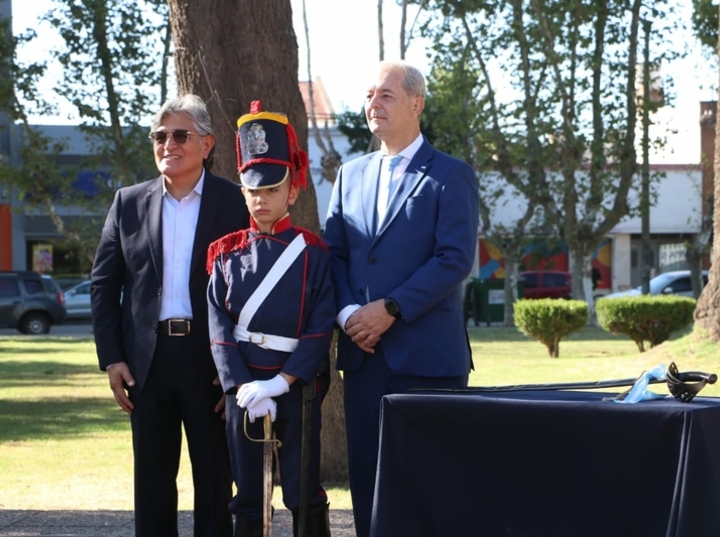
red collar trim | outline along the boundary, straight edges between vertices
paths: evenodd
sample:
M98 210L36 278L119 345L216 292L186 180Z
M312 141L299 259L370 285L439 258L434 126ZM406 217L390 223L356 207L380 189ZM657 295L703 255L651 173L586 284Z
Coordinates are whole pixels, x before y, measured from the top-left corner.
M289 229L293 227L290 217L289 213L287 213L273 224L270 234L273 235L280 233ZM250 229L256 233L260 233L255 220L251 215L250 220Z

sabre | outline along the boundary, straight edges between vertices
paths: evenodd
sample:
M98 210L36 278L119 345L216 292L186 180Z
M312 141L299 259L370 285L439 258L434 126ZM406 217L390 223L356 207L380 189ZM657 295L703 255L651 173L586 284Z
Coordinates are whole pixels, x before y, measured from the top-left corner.
M272 499L273 484L272 475L273 448L272 429L272 420L269 413L264 417L263 426L264 431L263 448L263 537L272 537L272 507L271 503Z
M527 391L561 390L596 389L632 386L638 381L639 377L598 381L534 384L487 386L471 387L456 389L414 389L410 391L455 392L489 393L496 392ZM679 372L675 363L673 361L668 368L665 379L649 379L648 384L666 383L670 392L678 401L689 402L708 384L715 384L718 378L716 374L696 371Z
M283 445L278 439L273 438L272 425L272 418L269 412L264 416L263 425L263 429L264 435L262 439L253 438L247 432L248 414L246 410L244 417L244 434L251 442L263 442L263 530L262 537L272 537L272 503L273 481L273 443L280 447Z

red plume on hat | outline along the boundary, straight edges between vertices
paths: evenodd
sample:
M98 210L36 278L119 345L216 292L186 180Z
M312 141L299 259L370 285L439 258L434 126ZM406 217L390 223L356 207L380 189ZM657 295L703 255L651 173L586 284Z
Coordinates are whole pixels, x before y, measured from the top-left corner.
M307 172L309 161L307 153L300 148L295 131L284 114L262 111L262 101L252 101L249 113L240 117L237 122L238 129L236 139L238 170L242 184L250 188L268 188L280 185L290 176L290 185L307 188Z

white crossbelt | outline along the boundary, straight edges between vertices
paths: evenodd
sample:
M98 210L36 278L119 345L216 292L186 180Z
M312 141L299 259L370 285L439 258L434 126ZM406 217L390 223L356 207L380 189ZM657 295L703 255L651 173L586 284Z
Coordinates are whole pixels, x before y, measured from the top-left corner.
M247 328L259 307L264 301L272 290L294 261L306 247L306 243L301 232L296 237L279 257L261 283L252 294L245 304L239 315L238 322L233 331L236 341L244 341L252 343L262 348L287 352L291 352L297 347L299 339L257 332L249 332Z

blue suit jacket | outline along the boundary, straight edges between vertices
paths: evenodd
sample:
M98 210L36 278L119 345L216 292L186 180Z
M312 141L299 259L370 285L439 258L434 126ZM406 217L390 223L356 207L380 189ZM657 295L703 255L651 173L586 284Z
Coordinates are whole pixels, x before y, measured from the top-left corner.
M386 216L373 234L381 154L377 152L352 160L341 167L334 187L323 237L332 253L331 267L338 312L350 304L362 304L389 296L399 304L402 315L380 339L388 366L397 374L425 376L456 376L468 374L472 364L462 304L462 285L473 267L477 241L478 211L478 189L474 172L468 164L436 150L425 140L408 167L389 203ZM338 343L338 370L356 370L361 364L365 353L341 330Z

